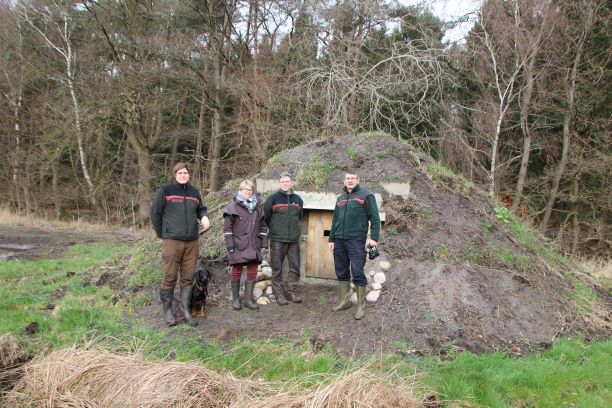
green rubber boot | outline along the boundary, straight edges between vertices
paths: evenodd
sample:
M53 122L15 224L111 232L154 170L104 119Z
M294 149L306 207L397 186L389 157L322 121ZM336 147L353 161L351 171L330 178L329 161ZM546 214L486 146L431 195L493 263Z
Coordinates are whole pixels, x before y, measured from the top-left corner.
M359 320L363 318L365 313L366 295L366 287L364 286L357 286L357 310L355 316L355 320Z
M351 295L350 286L350 281L339 281L339 296L340 302L337 306L333 308L334 313L335 312L351 308L351 303L350 299Z
M241 304L239 295L240 289L240 280L235 280L237 281L231 281L232 295L232 308L235 310L241 310Z
M244 299L244 303L246 307L252 310L259 310L259 305L253 301L253 291L255 283L255 281L246 281L245 284Z

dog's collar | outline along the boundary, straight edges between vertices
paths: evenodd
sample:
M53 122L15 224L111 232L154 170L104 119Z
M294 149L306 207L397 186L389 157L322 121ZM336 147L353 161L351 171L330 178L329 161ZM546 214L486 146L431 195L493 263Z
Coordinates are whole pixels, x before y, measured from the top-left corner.
M202 288L198 283L196 280L194 283L198 290L202 290Z

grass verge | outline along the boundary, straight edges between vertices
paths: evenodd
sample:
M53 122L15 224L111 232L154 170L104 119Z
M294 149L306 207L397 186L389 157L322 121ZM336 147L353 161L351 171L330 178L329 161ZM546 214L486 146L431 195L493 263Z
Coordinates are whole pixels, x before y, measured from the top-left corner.
M10 261L0 264L0 277L5 283L0 289L0 336L12 337L7 353L19 350L32 356L43 350L59 350L77 345L95 345L124 355L137 351L150 361L192 362L220 373L228 373L235 377L296 384L302 389L327 386L331 380L365 366L384 372L400 374L400 381L414 383L414 374L419 373L419 381L426 385L420 390L432 390L449 406L473 406L508 407L527 406L550 407L566 406L605 407L610 403L612 342L606 341L588 343L582 340L557 340L550 350L518 359L503 353L474 354L457 352L447 356L403 357L397 354L359 359L348 359L337 356L327 344L321 349L310 344L307 332L298 343L286 339L262 340L240 337L227 344L204 340L199 333L184 325L165 330L152 330L129 317L137 298L125 300L109 286L94 284L88 274L129 254L136 265L143 265L149 250L104 244L76 245L61 259L54 260ZM135 283L149 285L153 277L153 265L149 271L132 272L128 286ZM38 328L29 332L24 329L35 322ZM7 360L13 361L20 357L12 355ZM428 393L421 391L420 399Z

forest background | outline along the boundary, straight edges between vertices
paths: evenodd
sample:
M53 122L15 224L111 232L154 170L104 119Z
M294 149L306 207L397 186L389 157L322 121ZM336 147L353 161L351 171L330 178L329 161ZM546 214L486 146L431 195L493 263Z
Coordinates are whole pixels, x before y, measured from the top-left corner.
M603 257L610 254L611 162L611 56L610 3L603 0L484 0L479 8L453 22L445 22L433 15L427 5L409 6L386 0L343 1L307 0L214 0L36 1L0 0L0 181L5 187L0 204L24 215L35 214L53 218L94 220L117 224L147 226L153 190L167 179L171 164L182 159L192 164L192 180L205 194L219 190L226 181L255 174L279 151L322 137L381 131L410 143L507 204L517 214L535 224L568 252ZM443 42L445 31L469 20L474 26L460 42Z

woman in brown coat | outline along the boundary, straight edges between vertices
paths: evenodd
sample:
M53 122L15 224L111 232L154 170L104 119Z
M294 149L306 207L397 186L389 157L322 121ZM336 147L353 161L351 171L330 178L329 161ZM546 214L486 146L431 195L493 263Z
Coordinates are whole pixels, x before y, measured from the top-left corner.
M234 202L228 205L224 211L224 235L228 254L229 264L232 268L231 272L232 306L234 310L241 310L241 305L239 297L240 281L244 266L248 267L244 294L245 306L252 310L259 310L258 305L253 301L252 297L257 271L257 267L263 259L261 249L268 247L268 230L262 205L253 193L253 183L249 180L245 180L240 184L238 193L234 198Z

